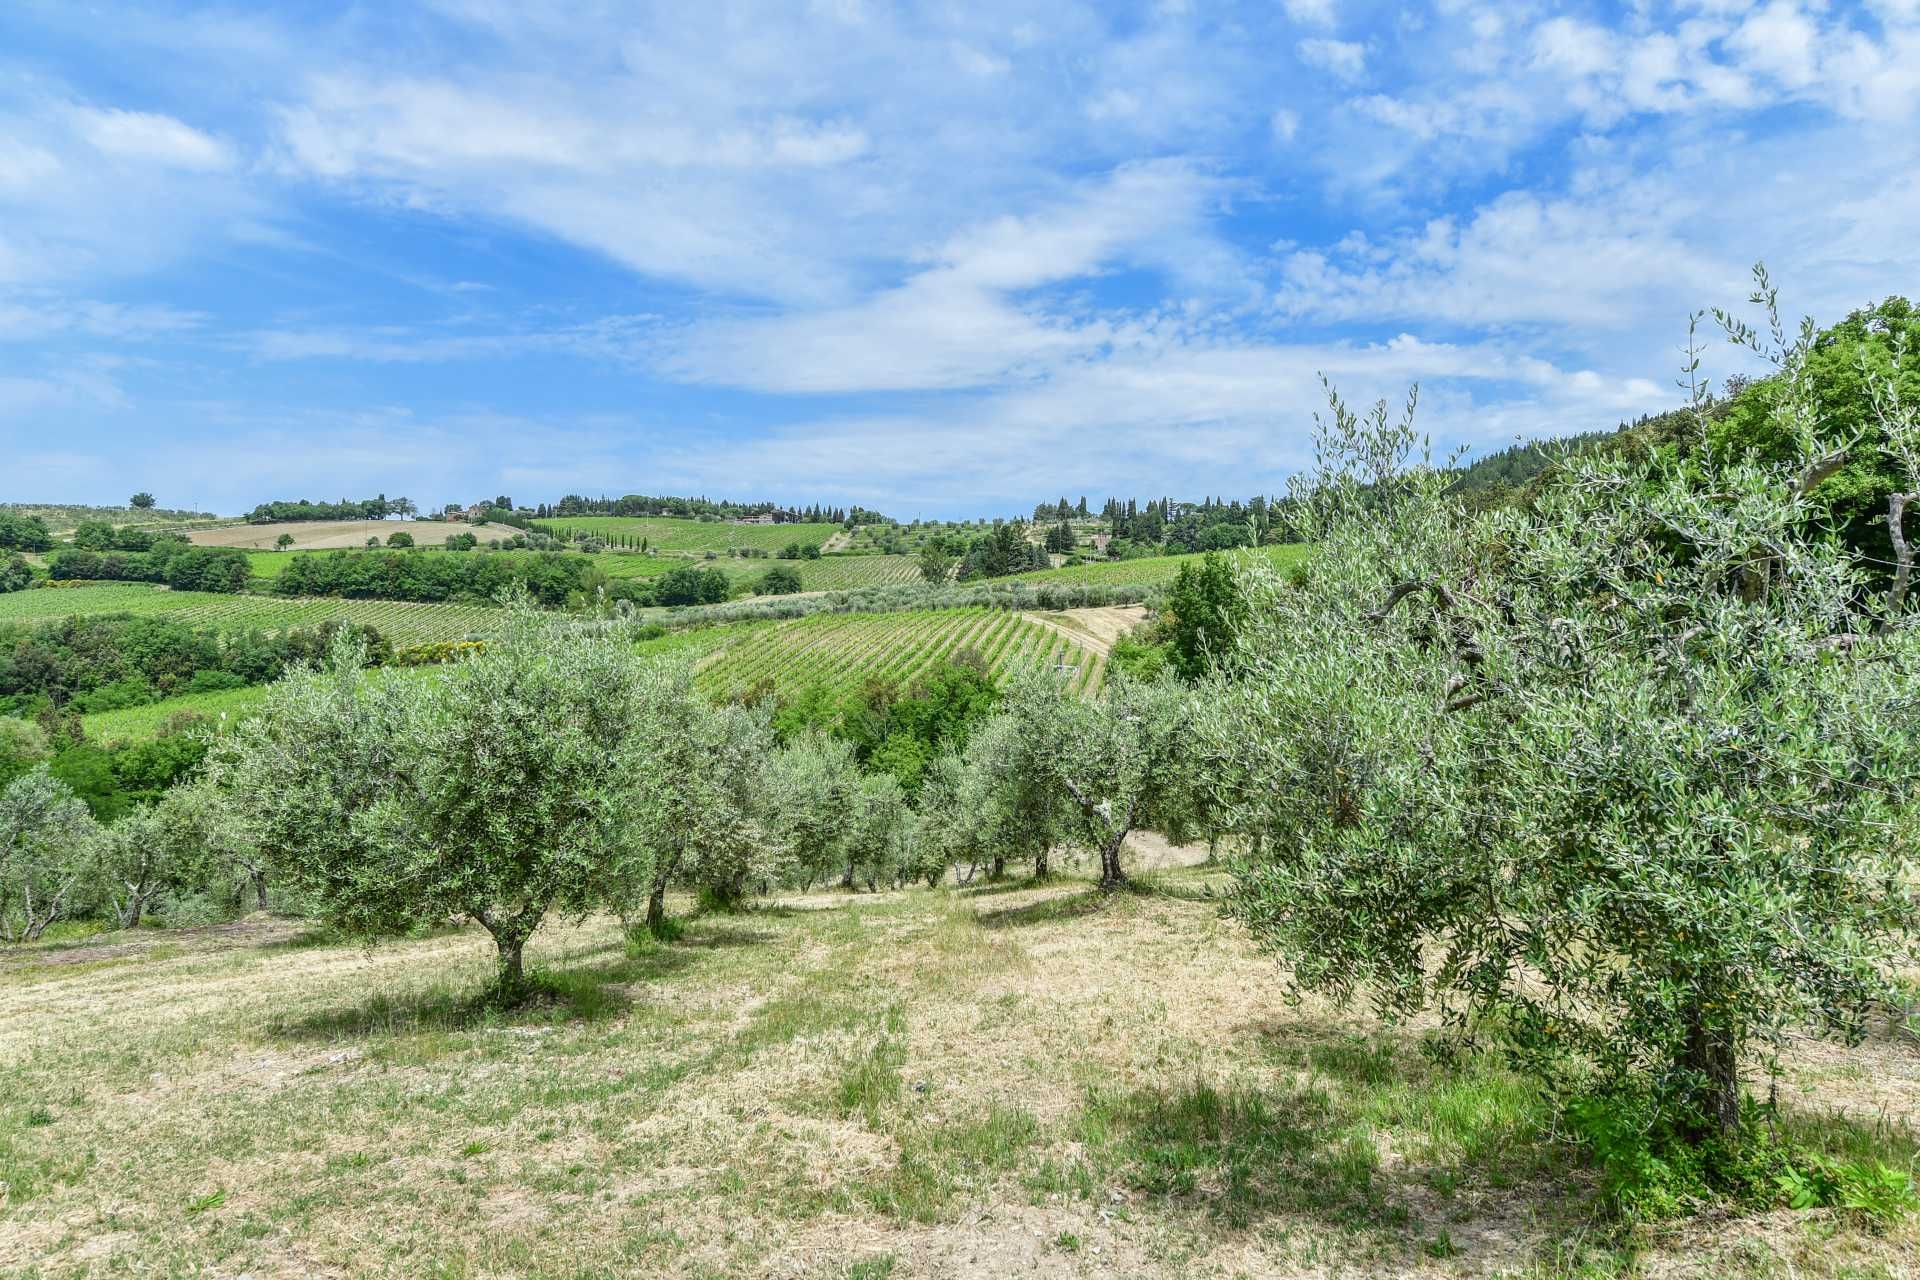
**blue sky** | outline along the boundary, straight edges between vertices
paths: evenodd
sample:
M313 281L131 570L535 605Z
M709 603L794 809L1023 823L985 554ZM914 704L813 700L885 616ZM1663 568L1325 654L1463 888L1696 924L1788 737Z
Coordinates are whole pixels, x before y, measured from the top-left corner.
M167 504L232 512L265 498L407 493L425 505L504 492L525 503L573 492L666 492L867 504L903 516L966 516L1024 509L1043 496L1275 492L1308 457L1320 372L1361 400L1422 386L1422 420L1440 447L1498 448L1517 436L1588 429L1670 405L1689 311L1745 298L1749 265L1764 257L1794 308L1828 320L1887 293L1920 291L1920 0L1843 5L1348 5L1335 0L1121 4L658 3L443 0L214 6L13 0L0 9L0 500L119 501L145 487Z

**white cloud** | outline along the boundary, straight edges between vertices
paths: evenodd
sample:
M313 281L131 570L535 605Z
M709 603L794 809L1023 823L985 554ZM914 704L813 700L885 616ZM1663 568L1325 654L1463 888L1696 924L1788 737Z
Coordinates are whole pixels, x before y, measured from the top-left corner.
M1297 49L1300 58L1307 64L1324 70L1343 82L1355 83L1365 77L1367 49L1362 43L1324 38L1309 38L1299 42Z
M229 148L219 140L172 117L151 113L79 106L73 110L74 125L81 136L101 153L120 159L194 171L210 171L228 168L235 162Z
M1282 6L1290 20L1303 25L1329 27L1335 24L1336 12L1333 0L1283 0Z

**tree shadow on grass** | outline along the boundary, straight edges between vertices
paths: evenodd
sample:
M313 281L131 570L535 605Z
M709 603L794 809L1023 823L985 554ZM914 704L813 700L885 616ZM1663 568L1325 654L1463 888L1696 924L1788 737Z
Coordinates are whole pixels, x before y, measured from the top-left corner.
M976 918L983 927L991 929L1027 926L1068 921L1096 914L1108 908L1113 900L1113 894L1095 887L1081 892L1061 894L1020 906L980 912Z
M572 969L558 972L536 971L528 974L524 997L508 1003L490 986L456 988L440 984L398 994L378 992L357 1003L325 1010L302 1018L268 1023L268 1035L293 1042L323 1042L493 1028L527 1028L607 1020L626 1012L632 1001L594 969Z
M1346 1225L1387 1222L1406 1216L1386 1203L1378 1150L1368 1132L1343 1111L1329 1091L1316 1086L1262 1088L1198 1083L1180 1088L1090 1092L1077 1118L1077 1137L1087 1157L1084 1171L1044 1166L1039 1181L1045 1189L1067 1190L1091 1174L1095 1186L1116 1180L1146 1195L1199 1209L1228 1228L1242 1229L1274 1213L1307 1213Z
M669 945L697 949L714 949L763 946L777 940L778 935L771 931L752 928L742 917L705 915L689 921L682 935Z
M1028 876L956 886L954 892L957 897L970 900L1058 886L1067 882L1066 878L1056 874L1043 878L1036 878Z

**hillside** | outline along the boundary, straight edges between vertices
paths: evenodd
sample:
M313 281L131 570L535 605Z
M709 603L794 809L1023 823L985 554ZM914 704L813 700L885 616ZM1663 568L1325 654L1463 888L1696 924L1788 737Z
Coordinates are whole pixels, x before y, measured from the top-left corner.
M654 555L618 550L610 550L591 554L591 566L611 580L622 581L650 578L688 567L719 570L738 584L754 584L776 565L798 573L804 591L839 590L917 582L921 578L916 560L910 556L862 555L828 555L815 559L785 560L762 556L745 557L723 556ZM254 580L270 583L301 557L330 551L250 551L249 560ZM452 552L517 557L537 555L542 553L517 551ZM424 547L422 553L440 554L440 548Z
M1042 583L1062 582L1117 586L1124 585L1156 586L1172 581L1183 565L1200 561L1198 555L1170 555L1118 561L1101 561L1013 575L997 581ZM1257 552L1278 567L1284 568L1298 561L1307 553L1307 548L1299 545L1280 545L1261 548Z
M275 548L280 537L292 537L295 550L320 550L362 548L370 537L383 541L394 533L405 533L421 546L437 545L453 534L468 531L464 525L430 521L348 520L340 521L292 521L264 524L236 524L194 531L189 536L196 545L247 549L257 551Z
M292 598L177 591L141 584L103 584L32 590L0 594L0 623L37 621L99 613L125 613L166 616L182 622L233 631L311 627L335 620L373 626L397 646L461 639L487 632L498 622L498 612L490 607L459 604L325 598Z

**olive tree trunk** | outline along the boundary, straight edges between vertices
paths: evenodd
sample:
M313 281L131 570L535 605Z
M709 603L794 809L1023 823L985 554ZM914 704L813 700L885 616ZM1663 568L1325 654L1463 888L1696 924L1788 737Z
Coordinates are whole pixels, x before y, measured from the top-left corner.
M1737 1047L1732 1029L1708 1017L1705 996L1696 996L1687 1011L1686 1040L1679 1064L1688 1081L1693 1113L1688 1122L1695 1140L1736 1137L1741 1126L1740 1085Z
M497 950L497 973L495 994L504 1003L514 1003L526 997L526 987L523 958L524 946L541 921L543 908L528 907L511 916L497 918L484 909L475 909L471 914L495 939Z

